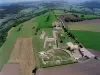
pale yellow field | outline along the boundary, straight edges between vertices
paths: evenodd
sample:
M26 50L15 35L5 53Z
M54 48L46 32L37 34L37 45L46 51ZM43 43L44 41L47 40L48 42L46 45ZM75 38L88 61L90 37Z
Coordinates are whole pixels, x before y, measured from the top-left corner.
M19 38L16 43L11 55L9 60L8 63L16 63L20 64L21 69L20 67L20 69L21 75L32 75L32 71L34 67L34 55L32 45L32 38Z

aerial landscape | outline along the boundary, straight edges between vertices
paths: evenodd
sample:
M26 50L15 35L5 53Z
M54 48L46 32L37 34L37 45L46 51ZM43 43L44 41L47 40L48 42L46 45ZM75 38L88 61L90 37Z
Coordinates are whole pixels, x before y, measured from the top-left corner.
M79 1L75 0L47 0L49 1L43 0L18 0L14 1L12 0L9 0L5 1L0 1L0 75L100 75L100 23L100 1L98 0L83 0Z

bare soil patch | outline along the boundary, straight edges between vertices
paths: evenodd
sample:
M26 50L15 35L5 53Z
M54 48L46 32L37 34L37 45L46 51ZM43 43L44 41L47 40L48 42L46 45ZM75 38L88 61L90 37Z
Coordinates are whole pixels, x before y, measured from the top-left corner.
M100 24L100 19L95 19L91 20L87 20L74 23L77 24L77 23L80 24Z
M96 19L92 20L88 20L80 22L75 22L67 24L65 25L69 25L67 26L71 29L69 30L82 30L96 32L100 32L100 19Z
M22 75L32 75L32 71L34 67L34 55L32 45L32 39L30 38L19 38L16 43L11 55L10 59L9 59L8 63L15 63L20 64L21 70L20 68L21 74Z

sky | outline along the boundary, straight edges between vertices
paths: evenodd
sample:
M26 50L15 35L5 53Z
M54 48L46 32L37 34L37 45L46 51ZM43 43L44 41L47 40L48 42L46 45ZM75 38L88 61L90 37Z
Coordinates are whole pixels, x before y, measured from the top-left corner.
M0 0L0 5L2 3L13 2L17 2L30 1L49 1L47 0ZM69 0L67 1L74 2L80 2L78 1L82 2L86 1L88 0ZM58 1L62 1L63 0L58 0ZM50 0L52 1L54 0ZM65 1L67 0L64 0Z

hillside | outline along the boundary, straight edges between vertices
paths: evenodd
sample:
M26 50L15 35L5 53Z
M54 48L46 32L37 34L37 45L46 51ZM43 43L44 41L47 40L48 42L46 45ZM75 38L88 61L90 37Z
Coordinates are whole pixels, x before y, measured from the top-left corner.
M13 27L9 32L8 31L9 35L6 40L2 47L0 49L0 68L5 64L7 63L13 50L15 44L17 39L20 38L32 38L32 33L33 35L32 31L32 27L36 24L34 23L33 22L33 18L32 20L25 22L21 24L16 27Z

